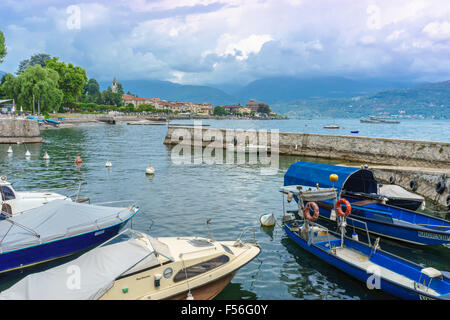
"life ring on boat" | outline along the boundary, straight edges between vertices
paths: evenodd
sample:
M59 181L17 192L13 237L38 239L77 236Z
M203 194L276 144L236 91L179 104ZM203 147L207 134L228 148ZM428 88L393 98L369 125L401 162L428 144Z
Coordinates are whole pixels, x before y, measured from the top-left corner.
M336 211L340 216L345 217L349 216L351 212L351 206L349 202L349 201L344 198L342 198L338 200L336 204ZM341 204L343 204L346 206L346 210L344 213L341 208Z
M412 191L416 191L418 187L417 182L414 180L413 179L410 183L410 187Z
M442 194L444 192L446 185L445 187L445 182L444 180L440 180L436 185L436 191L438 194Z
M305 207L304 211L304 215L308 221L315 221L318 219L319 215L319 209L318 205L314 202L308 202ZM314 213L311 217L310 208L312 206L314 210Z

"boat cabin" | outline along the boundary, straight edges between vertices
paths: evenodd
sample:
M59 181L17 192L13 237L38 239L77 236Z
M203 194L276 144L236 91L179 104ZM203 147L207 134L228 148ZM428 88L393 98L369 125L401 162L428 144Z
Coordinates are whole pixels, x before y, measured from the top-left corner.
M14 216L25 211L45 204L51 201L59 199L71 201L70 197L56 193L48 192L16 192L10 182L8 182L6 176L0 176L0 197L1 209L0 220Z

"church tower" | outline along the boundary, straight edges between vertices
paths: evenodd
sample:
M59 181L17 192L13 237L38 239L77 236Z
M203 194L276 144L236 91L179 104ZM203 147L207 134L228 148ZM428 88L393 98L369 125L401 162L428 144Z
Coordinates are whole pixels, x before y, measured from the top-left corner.
M112 92L116 93L118 92L117 83L116 77L114 77L112 84Z

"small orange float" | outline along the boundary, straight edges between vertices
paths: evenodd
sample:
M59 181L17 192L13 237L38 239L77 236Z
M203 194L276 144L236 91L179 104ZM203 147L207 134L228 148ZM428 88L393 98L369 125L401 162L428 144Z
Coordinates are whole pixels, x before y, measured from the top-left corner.
M82 163L82 160L80 156L77 156L75 160L75 163L80 164Z

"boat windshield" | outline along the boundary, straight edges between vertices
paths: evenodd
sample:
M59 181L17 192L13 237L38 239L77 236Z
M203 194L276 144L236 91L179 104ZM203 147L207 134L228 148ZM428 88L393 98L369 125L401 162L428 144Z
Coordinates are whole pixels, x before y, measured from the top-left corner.
M3 201L11 200L15 199L15 195L13 191L10 187L6 186L0 186L0 190L2 197Z

